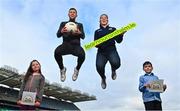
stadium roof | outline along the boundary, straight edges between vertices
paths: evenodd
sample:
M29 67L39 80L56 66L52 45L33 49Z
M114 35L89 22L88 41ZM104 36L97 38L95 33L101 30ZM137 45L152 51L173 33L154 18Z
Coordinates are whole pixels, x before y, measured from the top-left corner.
M47 80L45 81L44 94L45 96L63 101L78 102L94 100L96 100L96 97L92 95L87 94L89 93L84 93L78 90L73 90L69 87L63 87L59 84L58 83L54 83L50 84ZM5 66L0 68L0 84L6 85L11 88L20 88L21 82L22 84L22 79L24 76L25 75L20 75L16 69L9 66Z

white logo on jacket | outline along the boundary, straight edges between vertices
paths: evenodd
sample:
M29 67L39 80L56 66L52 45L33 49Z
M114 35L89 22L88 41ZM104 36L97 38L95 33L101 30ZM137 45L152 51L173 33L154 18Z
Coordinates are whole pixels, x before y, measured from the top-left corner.
M109 30L113 30L112 26L111 28L110 26Z

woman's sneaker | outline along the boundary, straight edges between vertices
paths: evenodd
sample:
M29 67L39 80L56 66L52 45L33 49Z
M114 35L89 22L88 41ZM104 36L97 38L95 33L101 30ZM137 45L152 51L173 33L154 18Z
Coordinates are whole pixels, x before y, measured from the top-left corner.
M61 81L64 82L66 78L66 67L65 67L61 70L60 71L61 77Z
M116 71L112 71L112 78L114 81L117 77Z
M106 79L102 79L101 84L102 89L105 89L107 85L106 84Z

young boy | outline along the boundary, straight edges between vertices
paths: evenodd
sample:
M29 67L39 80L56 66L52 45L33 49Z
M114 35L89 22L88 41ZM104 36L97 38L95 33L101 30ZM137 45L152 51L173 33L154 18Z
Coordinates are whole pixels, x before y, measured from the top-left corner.
M116 49L115 43L121 43L123 39L123 34L126 32L123 32L123 33L111 39L100 44L95 47L98 48L96 59L96 67L97 71L99 74L102 80L101 82L101 86L104 90L106 87L106 83L105 68L106 62L107 64L108 60L111 66L112 74L112 79L115 80L117 76L116 74L116 70L120 67L120 58ZM104 14L103 13L100 17L100 28L96 30L94 36L94 40L100 39L102 37L110 33L111 33L117 29L109 26L108 21L108 15Z
M77 64L77 65L74 69L74 73L72 77L72 80L75 81L77 79L81 65L82 65L85 59L85 53L83 49L80 44L80 39L84 39L85 37L84 31L83 30L83 26L82 24L75 21L75 20L77 16L77 10L74 8L70 8L69 11L68 15L69 17L69 21L61 22L59 29L57 33L57 36L58 38L62 36L63 38L63 43L56 48L55 51L54 55L60 69L61 79L62 82L64 82L66 78L66 66L65 68L63 64L63 60L62 56L65 55L71 54L78 57ZM67 28L64 26L69 22L73 22L77 25L77 29L76 31L69 34L67 34L68 32Z
M161 102L162 102L160 97L160 93L158 92L151 92L147 89L150 88L150 82L156 80L158 80L158 77L152 73L153 67L151 63L152 62L146 61L143 65L143 69L145 72L145 74L141 76L140 75L139 82L139 91L142 92L143 101L145 106L145 110L162 110ZM166 85L163 85L163 89L165 92L166 88Z

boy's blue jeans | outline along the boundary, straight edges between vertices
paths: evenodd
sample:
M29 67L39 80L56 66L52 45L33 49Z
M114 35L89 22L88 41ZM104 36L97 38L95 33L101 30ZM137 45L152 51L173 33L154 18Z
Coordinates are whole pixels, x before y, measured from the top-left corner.
M96 69L99 74L103 80L104 79L106 78L105 73L105 66L108 61L109 61L109 62L111 66L111 70L114 71L118 69L120 67L121 63L120 58L117 51L116 50L115 48L114 50L112 50L101 52L98 51L96 58Z

